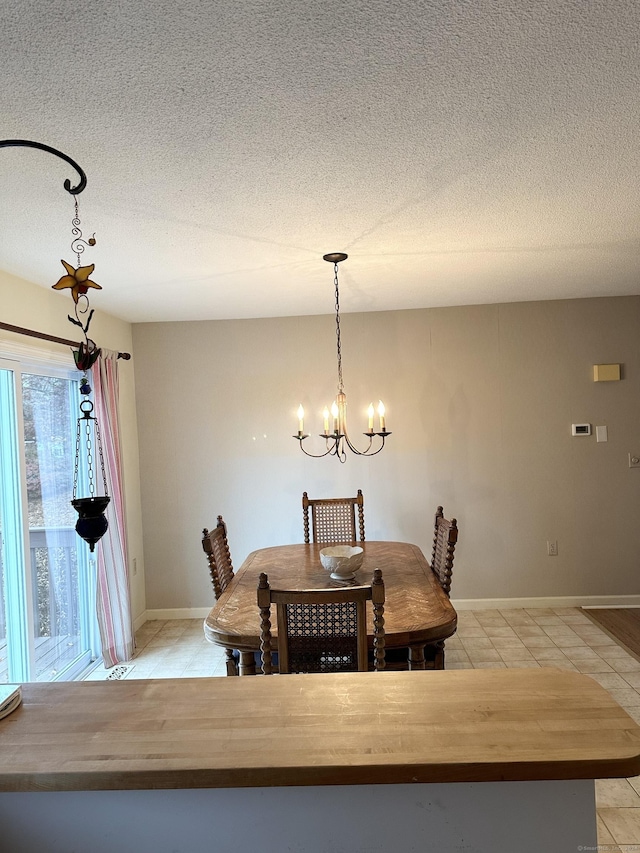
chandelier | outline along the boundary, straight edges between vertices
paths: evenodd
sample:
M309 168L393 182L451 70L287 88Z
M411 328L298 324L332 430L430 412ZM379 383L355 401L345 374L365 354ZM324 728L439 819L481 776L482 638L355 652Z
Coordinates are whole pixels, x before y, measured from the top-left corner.
M338 381L336 398L330 408L325 407L323 413L323 431L319 437L325 441L325 451L317 454L309 452L304 445L304 441L310 436L304 432L304 410L301 404L297 412L299 426L297 435L292 436L299 441L300 448L308 457L321 458L328 455L335 455L343 464L347 457L347 449L359 456L374 456L384 448L386 437L391 434L385 427L385 406L380 400L377 407L378 423L378 431L374 430L375 411L372 402L368 408L368 422L367 431L362 434L368 438L368 445L362 450L355 446L349 436L347 421L347 398L344 389L342 369L340 315L338 269L338 264L347 259L348 255L343 253L330 253L323 256L323 260L333 264L334 272ZM379 439L374 444L374 438Z

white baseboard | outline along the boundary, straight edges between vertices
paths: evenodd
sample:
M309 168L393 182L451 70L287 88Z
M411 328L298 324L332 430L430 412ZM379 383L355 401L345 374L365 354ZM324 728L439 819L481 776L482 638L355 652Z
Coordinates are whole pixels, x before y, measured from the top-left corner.
M209 613L212 607L193 608L176 608L147 610L140 618L140 624L144 624L144 622L149 621L161 620L166 621L171 620L204 619ZM136 623L136 630L139 627Z
M133 624L134 632L136 632L148 619L147 615L147 611L143 611L143 613L134 619Z
M528 608L560 608L573 607L596 608L623 608L640 607L640 595L605 596L568 596L517 598L485 599L452 599L452 604L456 610L476 610L499 609L497 610Z
M557 608L574 607L597 608L627 608L640 607L640 595L617 596L571 596L487 599L451 599L456 611L473 610L536 608ZM137 631L147 621L164 620L204 619L210 611L210 607L198 608L175 608L147 610L135 620L134 626Z

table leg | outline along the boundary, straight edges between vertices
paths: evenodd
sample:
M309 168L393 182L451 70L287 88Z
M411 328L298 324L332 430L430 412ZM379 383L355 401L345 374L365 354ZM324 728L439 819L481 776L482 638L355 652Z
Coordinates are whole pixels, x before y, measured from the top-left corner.
M254 652L240 651L240 676L249 675L256 675L255 657Z
M424 643L419 645L410 645L409 647L408 670L424 670L425 668Z
M225 649L226 661L226 668L228 676L238 676L238 670L234 656L233 649Z
M441 640L434 643L426 645L424 649L425 666L424 668L431 670L444 670L445 666L445 649L444 651L445 644L443 640Z

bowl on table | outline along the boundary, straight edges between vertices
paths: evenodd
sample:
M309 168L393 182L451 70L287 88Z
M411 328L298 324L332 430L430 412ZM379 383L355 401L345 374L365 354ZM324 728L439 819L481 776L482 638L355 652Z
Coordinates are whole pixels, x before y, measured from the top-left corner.
M320 551L320 559L322 564L325 569L331 572L330 577L336 580L352 580L355 576L355 571L360 568L364 555L363 548L357 546L341 545L326 547Z

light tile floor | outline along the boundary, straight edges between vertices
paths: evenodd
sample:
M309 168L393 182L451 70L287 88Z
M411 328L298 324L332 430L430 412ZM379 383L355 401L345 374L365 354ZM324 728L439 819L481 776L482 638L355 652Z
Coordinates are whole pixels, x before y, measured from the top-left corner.
M551 666L584 673L598 681L635 720L640 724L640 661L612 639L577 608L462 611L458 612L458 632L446 642L446 669L525 667ZM224 650L205 642L201 619L173 621L153 621L145 623L136 634L137 651L127 679L226 676ZM606 851L640 852L640 776L627 779L596 780L596 801L598 817L598 850ZM98 666L88 678L105 679L109 672Z

